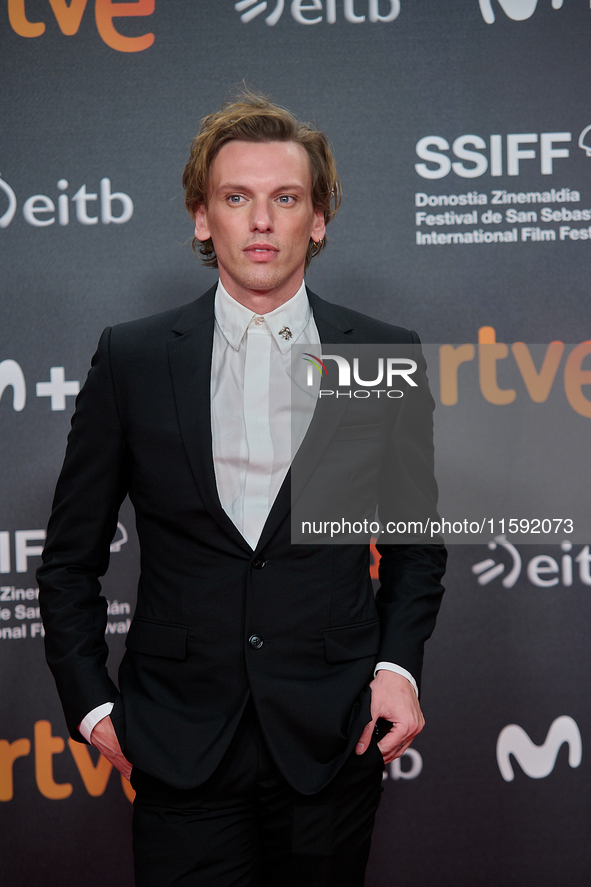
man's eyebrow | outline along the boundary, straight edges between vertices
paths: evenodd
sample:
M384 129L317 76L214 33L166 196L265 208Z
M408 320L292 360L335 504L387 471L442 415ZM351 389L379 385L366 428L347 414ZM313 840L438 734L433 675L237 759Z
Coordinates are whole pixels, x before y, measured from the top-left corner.
M232 191L249 191L253 190L251 187L244 184L233 183L229 182L230 183L221 183L216 190L219 192ZM304 193L307 189L303 184L292 183L281 185L274 189L273 193L289 191L295 191Z

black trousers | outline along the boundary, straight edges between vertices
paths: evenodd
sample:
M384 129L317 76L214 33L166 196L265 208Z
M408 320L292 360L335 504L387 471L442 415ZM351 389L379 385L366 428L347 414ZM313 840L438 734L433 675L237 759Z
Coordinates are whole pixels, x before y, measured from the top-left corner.
M363 756L351 755L333 781L317 795L302 796L287 784L272 760L263 739L252 707L249 703L230 746L216 771L204 785L192 790L177 790L134 768L131 780L136 793L134 805L133 829L136 887L323 887L362 887L375 816L381 794L383 761L375 739Z

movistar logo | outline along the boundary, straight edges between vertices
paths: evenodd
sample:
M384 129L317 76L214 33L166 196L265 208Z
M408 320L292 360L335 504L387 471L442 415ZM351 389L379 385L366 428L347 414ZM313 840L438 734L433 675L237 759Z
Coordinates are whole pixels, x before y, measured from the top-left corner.
M498 0L499 5L509 19L517 21L522 21L530 18L536 9L539 0ZM484 19L489 25L495 22L495 14L493 8L492 0L479 0L480 9ZM563 6L563 0L552 0L552 8L556 10Z
M569 750L568 759L571 769L580 766L582 755L582 743L580 731L575 721L570 716L561 716L553 721L543 744L539 746L532 742L527 733L518 725L510 724L502 730L498 738L496 752L498 766L504 780L508 782L514 780L514 773L510 758L511 754L528 777L536 779L547 777L553 770L559 750L565 742Z
M26 384L24 375L19 364L15 361L11 359L6 359L0 362L0 401L6 388L12 388L12 396L13 410L21 412L26 404Z

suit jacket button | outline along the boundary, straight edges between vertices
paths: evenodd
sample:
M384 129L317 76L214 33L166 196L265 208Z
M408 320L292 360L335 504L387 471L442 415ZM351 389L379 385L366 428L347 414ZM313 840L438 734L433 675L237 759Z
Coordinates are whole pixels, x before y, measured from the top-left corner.
M260 649L263 645L263 641L258 635L254 635L249 638L248 644L254 649Z
M252 567L255 569L259 570L263 568L266 564L265 560L261 558L256 558L252 563Z

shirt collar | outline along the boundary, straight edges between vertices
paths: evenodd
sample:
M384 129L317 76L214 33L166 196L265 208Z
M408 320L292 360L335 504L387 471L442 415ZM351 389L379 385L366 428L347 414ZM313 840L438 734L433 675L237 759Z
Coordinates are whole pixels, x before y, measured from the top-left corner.
M229 344L237 351L250 323L258 316L264 317L267 325L281 353L286 354L305 329L310 319L311 312L304 281L292 298L272 311L259 316L231 297L219 280L216 293L214 307L216 321ZM286 338L286 333L291 333L290 337Z

